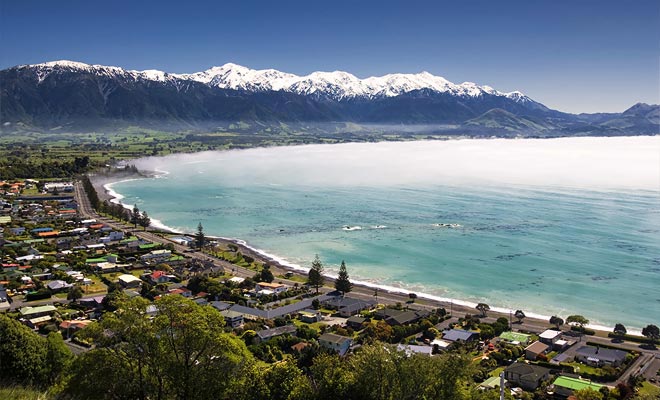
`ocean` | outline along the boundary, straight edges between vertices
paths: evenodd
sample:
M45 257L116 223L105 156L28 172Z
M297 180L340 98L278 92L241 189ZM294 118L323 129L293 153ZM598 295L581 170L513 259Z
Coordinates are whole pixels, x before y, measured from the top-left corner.
M243 240L252 247L299 268L308 268L317 253L330 275L334 274L345 259L351 279L382 287L416 292L423 296L453 300L465 304L486 303L497 309L521 309L531 316L584 314L594 326L611 328L615 323L623 323L631 331L638 331L649 323L660 324L660 137L640 137L536 139L486 139L295 146L190 154L134 160L139 169L159 171L159 177L119 182L107 185L125 205L146 210L156 223L181 232L193 232L201 221L207 234Z

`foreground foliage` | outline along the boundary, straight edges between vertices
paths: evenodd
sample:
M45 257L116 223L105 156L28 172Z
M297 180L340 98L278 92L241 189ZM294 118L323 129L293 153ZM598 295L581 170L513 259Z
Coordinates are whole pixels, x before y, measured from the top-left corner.
M154 302L156 310L143 298L116 299L117 312L105 314L102 320L89 326L79 334L79 338L94 343L94 348L75 357L71 354L57 332L45 339L9 317L0 316L0 375L5 385L21 384L43 389L49 388L49 396L62 399L335 399L467 399L473 396L467 389L471 374L470 358L466 355L456 354L433 357L418 355L409 356L395 347L378 342L364 346L348 359L320 351L311 359L288 357L273 364L267 364L255 359L242 340L233 334L224 332L223 316L212 307L204 307L180 296L166 296Z

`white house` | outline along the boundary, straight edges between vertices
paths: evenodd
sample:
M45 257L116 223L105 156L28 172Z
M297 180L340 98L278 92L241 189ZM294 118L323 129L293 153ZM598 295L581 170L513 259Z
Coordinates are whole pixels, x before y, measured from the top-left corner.
M255 292L262 294L277 294L282 293L288 290L287 286L283 284L263 282L258 282L255 286Z

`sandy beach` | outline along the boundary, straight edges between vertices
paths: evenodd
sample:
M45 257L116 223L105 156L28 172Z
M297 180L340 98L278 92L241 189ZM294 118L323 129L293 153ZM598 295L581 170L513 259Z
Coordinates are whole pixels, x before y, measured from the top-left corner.
M351 295L360 297L373 299L376 291L379 303L388 304L400 303L413 308L423 308L432 309L443 308L457 318L463 317L467 314L476 315L480 313L475 308L476 304L458 299L443 299L424 293L414 293L418 296L414 302L410 302L410 291L393 287L386 287L353 280L354 286ZM222 244L227 245L231 244L237 246L240 252L258 261L269 265L275 276L281 277L290 272L306 279L307 274L305 266L294 266L279 258L263 252L250 246L244 241L239 239L208 236ZM117 194L107 186L121 181L137 179L143 179L155 176L157 172L150 172L141 174L127 173L96 175L90 177L93 184L101 201L118 202ZM521 309L528 315L524 320L524 324L518 324L516 320L512 315L515 311L492 307L485 321L492 321L500 317L506 318L512 321L512 326L518 330L532 332L540 332L552 326L547 319L535 318L531 312L522 305L517 309ZM156 232L183 234L191 234L191 232L178 232L170 229L156 220L152 226L152 230ZM589 326L597 331L598 336L607 337L608 330L598 326ZM333 277L326 276L326 287L333 287Z

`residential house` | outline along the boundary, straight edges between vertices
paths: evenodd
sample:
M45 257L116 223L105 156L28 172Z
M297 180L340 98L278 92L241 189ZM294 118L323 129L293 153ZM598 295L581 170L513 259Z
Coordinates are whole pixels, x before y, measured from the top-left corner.
M525 348L525 357L527 360L534 361L540 356L538 355L545 354L550 348L550 346L546 344L539 341L536 341L530 345Z
M468 331L459 329L450 329L452 330L444 331L443 334L442 339L446 341L455 342L470 342L475 341L479 339L479 332Z
M592 382L588 380L583 380L578 378L574 378L566 376L558 376L553 383L555 389L554 390L555 394L566 397L571 396L573 392L577 390L590 389L597 392L604 386Z
M65 281L61 280L54 280L45 285L53 292L59 292L69 290L73 285L74 284L70 284Z
M310 309L306 309L301 311L298 313L300 321L307 323L312 323L321 321L322 317L320 312L317 310Z
M240 313L229 310L228 310L221 311L222 316L223 315L226 325L234 329L240 327L243 323L243 315Z
M59 327L59 329L65 338L69 338L70 337L80 330L83 329L94 321L88 320L68 320L62 322Z
M406 353L407 356L411 356L414 354L421 354L430 356L432 355L433 347L429 346L421 345L416 345L398 344L397 349Z
M531 339L531 335L516 332L508 331L500 334L499 339L514 344L518 344L527 345Z
M521 387L526 390L533 391L537 389L542 382L549 379L550 369L544 367L518 362L516 362L507 367L504 371L505 377L506 380Z
M146 263L155 264L161 263L167 261L171 256L171 251L166 249L161 249L157 250L154 250L148 253L141 256L141 260Z
M359 330L362 329L364 323L368 321L368 319L360 316L355 315L350 317L349 317L346 322L347 326L348 326L355 330Z
M45 316L52 316L57 310L55 306L49 305L44 306L30 307L22 307L20 310L21 317L26 318L35 318Z
M140 286L141 286L141 280L138 278L132 275L128 274L123 274L118 277L118 282L125 288L136 288Z
M539 341L546 344L550 346L553 346L557 340L561 338L562 333L563 332L555 330L549 329L539 334Z
M357 314L362 311L374 307L376 303L374 300L365 300L347 296L333 296L323 302L324 307L333 310L337 310L340 316L345 317L349 317Z
M500 387L501 381L500 377L499 376L495 376L489 378L480 384L479 387L480 388L484 390L490 390L495 389ZM505 378L504 383L506 386L507 381Z
M154 285L164 283L168 283L172 277L172 276L167 274L166 272L158 270L159 271L155 271L147 276L148 280Z
M625 360L628 353L624 351L615 349L602 348L594 346L585 345L577 349L574 356L576 360L588 365L599 367L606 365L617 367L621 365Z
M318 339L318 341L321 346L336 352L341 356L346 354L350 348L353 342L351 338L339 335L332 333L323 333Z
M288 288L285 284L278 283L258 282L255 286L255 292L258 294L277 294L282 293L288 290Z
M286 334L295 336L297 329L295 325L285 325L279 327L258 331L255 340L259 343L270 340L274 337L280 336Z

